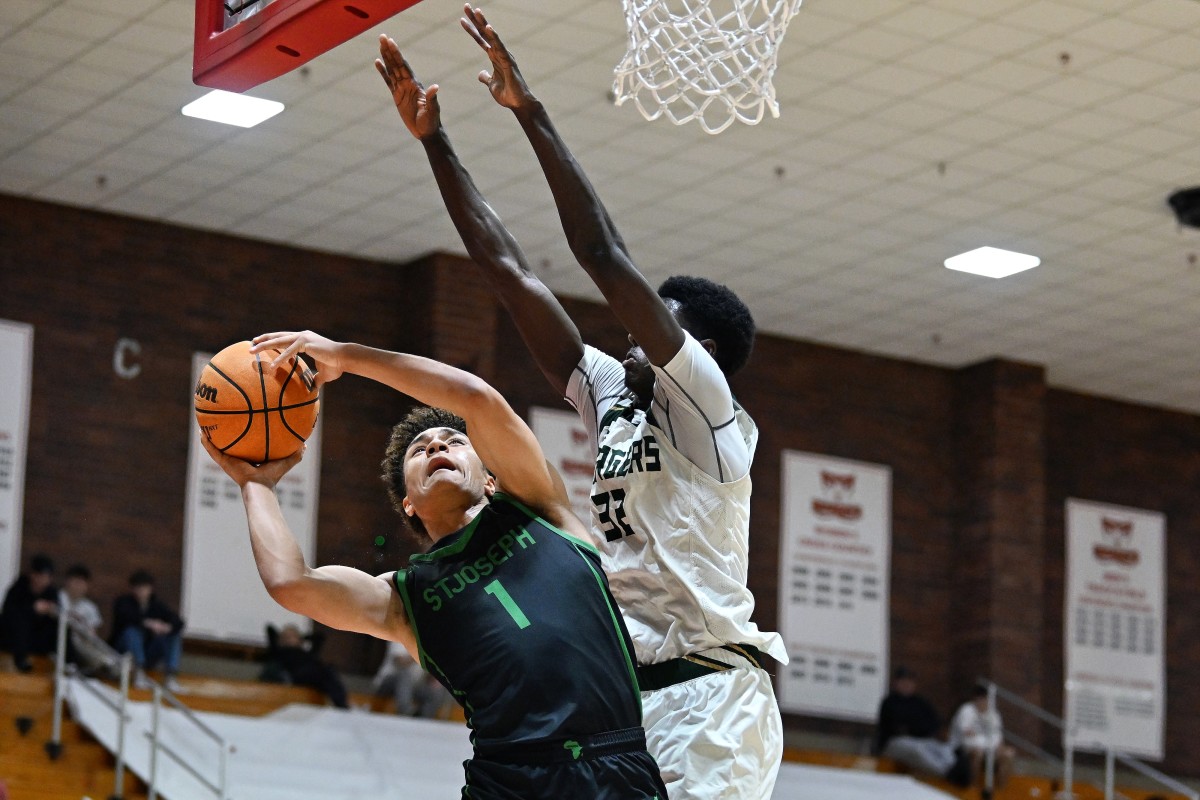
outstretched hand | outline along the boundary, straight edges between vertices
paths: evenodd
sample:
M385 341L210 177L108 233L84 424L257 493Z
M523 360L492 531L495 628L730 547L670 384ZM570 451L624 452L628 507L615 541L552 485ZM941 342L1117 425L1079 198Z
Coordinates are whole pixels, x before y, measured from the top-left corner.
M344 371L341 363L343 344L330 340L311 331L300 332L276 332L257 335L252 341L250 353L258 353L272 348L281 352L269 363L269 368L273 370L286 363L288 359L301 353L308 355L315 362L317 386L338 379Z
M464 8L464 16L460 21L462 26L487 54L492 65L491 72L484 70L479 73L478 80L487 86L493 97L500 105L515 110L530 107L538 101L530 91L513 58L480 9L467 4Z
M375 60L375 65L391 92L397 109L404 123L412 135L419 140L434 135L440 127L440 107L436 96L439 87L435 84L425 88L416 80L410 67L393 38L380 34L380 58Z

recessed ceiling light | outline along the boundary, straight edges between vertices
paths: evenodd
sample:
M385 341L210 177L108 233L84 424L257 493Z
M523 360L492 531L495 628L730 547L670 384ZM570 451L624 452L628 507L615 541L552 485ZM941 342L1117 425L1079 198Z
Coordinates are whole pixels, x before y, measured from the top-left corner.
M1039 266L1040 259L1033 256L988 246L984 246L958 255L945 260L944 264L947 268L993 278L1001 278Z
M250 128L281 112L284 108L283 103L220 90L215 90L184 106L181 110L184 115L237 126L245 128Z

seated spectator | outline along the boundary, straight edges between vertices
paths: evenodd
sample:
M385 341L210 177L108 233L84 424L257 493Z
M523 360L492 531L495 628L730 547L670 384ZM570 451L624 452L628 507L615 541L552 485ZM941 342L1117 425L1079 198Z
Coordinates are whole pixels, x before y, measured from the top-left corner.
M916 675L904 666L895 670L891 691L881 703L874 751L916 771L944 778L960 786L970 786L969 761L963 752L956 752L955 747L939 738L940 724L937 712L926 698L916 693Z
M87 567L79 563L69 568L66 574L63 587L58 593L58 602L61 613L66 613L74 626L69 634L67 658L69 662L74 663L86 674L91 674L108 665L105 652L94 639L81 632L80 628L97 638L103 621L97 605L88 596L91 574Z
M162 660L165 674L164 686L175 693L182 692L177 676L181 657L183 620L154 593L154 577L149 572L139 569L132 574L129 580L130 592L117 598L114 604L111 644L120 652L131 654L137 670L134 684L136 688L147 689L150 685L144 671L153 668Z
M971 773L984 780L985 760L988 752L993 752L995 761L995 787L1003 786L1011 772L1016 754L1015 748L1003 742L1003 730L1001 717L994 707L989 710L988 691L986 685L977 685L972 689L971 699L960 707L952 720L949 739L952 745L964 751L970 761Z
M28 571L19 576L8 589L0 613L0 648L8 651L12 656L16 669L23 673L31 671L30 655L44 655L52 653L56 648L58 594L53 584L54 564L49 557L40 554L32 557Z
M267 665L260 677L264 680L271 680L314 688L326 695L336 708L348 709L347 692L337 671L330 665L320 660L318 654L325 637L319 632L304 636L296 625L289 624L280 629L268 624L266 628L268 640Z
M387 651L373 682L374 690L377 696L391 696L394 700L396 713L400 715L433 718L439 717L448 706L452 699L448 691L414 661L403 645L389 641Z

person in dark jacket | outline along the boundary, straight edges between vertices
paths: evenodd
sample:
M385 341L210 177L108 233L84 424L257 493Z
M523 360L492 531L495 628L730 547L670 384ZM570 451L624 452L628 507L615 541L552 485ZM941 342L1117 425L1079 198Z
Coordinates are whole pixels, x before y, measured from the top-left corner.
M910 669L900 666L894 673L891 690L881 703L877 726L874 752L890 758L918 772L936 775L962 786L970 785L969 762L961 751L939 738L941 724L937 712L928 700L917 692L916 676Z
M119 652L131 654L136 667L135 688L150 688L144 670L154 668L161 660L165 675L164 685L173 692L182 691L177 679L182 648L182 631L185 621L154 593L154 577L147 570L139 569L132 574L129 580L130 592L117 598L113 610L112 644Z
M44 655L55 651L58 604L58 593L53 584L54 564L49 557L40 554L32 557L29 570L17 578L7 591L0 615L0 648L11 653L16 669L20 672L28 672L32 669L28 655Z
M286 683L314 688L326 695L335 706L342 709L348 709L347 692L339 675L333 667L320 659L318 654L325 637L319 632L304 636L296 625L288 624L279 629L269 623L266 627L268 641L267 666L264 670L264 679L274 678Z

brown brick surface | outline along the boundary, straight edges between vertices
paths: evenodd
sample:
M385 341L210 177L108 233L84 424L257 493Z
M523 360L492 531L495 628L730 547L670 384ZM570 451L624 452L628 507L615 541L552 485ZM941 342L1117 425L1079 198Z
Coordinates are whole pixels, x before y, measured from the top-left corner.
M750 584L758 599L757 622L775 627L782 450L795 449L890 465L893 483L891 662L912 666L943 715L949 716L977 674L987 674L1054 711L1062 704L1062 504L1071 496L1160 510L1168 516L1168 769L1194 772L1200 761L1200 691L1190 676L1200 662L1200 493L1200 417L1047 389L1041 368L997 360L955 371L762 335L750 364L734 381L735 392L761 427L755 465ZM35 324L35 364L25 512L25 554L46 550L64 564L82 559L97 573L95 592L106 607L135 564L155 571L166 599L178 601L192 355L268 329L307 327L338 337L440 357L492 380L522 413L532 404L565 407L532 364L508 316L472 278L474 266L459 257L437 255L401 266L321 254L0 195L0 317ZM376 473L388 429L409 406L405 399L365 380L347 380L326 396L317 561L344 563L378 573L402 562L412 546L400 535ZM564 302L586 340L614 354L625 350L624 335L606 307L572 299ZM337 633L326 649L341 667L370 673L383 648L363 637ZM113 347L120 336L140 341L142 374L128 381L112 372ZM864 726L789 717L788 726L866 734ZM390 533L382 551L371 544L379 532Z

